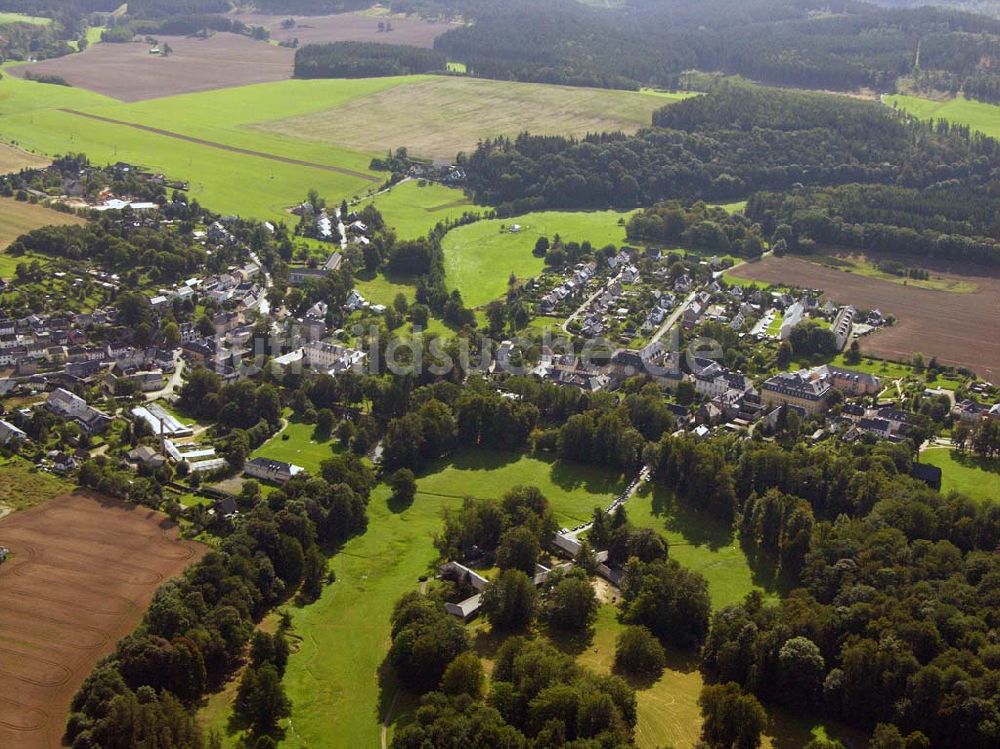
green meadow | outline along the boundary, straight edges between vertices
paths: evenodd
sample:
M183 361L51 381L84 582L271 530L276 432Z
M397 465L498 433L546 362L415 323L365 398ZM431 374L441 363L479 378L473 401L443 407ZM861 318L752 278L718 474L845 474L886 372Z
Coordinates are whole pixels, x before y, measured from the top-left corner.
M19 23L42 26L51 24L52 19L47 17L34 16L11 12L0 12L0 25Z
M974 499L986 502L1000 502L1000 459L985 459L968 452L964 453L947 448L931 448L920 453L920 462L934 465L942 469L942 493L953 491L960 492Z
M956 124L963 124L994 138L1000 138L1000 106L968 99L962 96L942 101L938 101L911 96L896 95L884 97L887 104L897 106L920 119L943 119Z
M443 239L445 273L448 285L460 291L467 306L474 307L482 306L504 294L511 274L521 281L538 275L544 267L544 260L531 254L537 239L543 235L552 240L557 233L565 241L590 242L596 249L608 244L620 245L625 242L625 227L618 223L630 214L611 211L583 212L544 211L527 214L509 219L484 220L452 230ZM515 224L521 226L518 232L511 232L510 227Z
M298 422L288 422L284 429L276 434L252 453L251 457L263 457L286 462L301 466L314 475L318 473L321 463L341 450L339 443L328 435L317 434L316 425Z
M755 569L741 547L733 529L697 512L677 501L668 489L656 485L645 487L625 504L629 519L638 526L653 528L667 539L669 546L669 556L683 565L704 575L707 579L713 607L719 608L739 602L754 589L760 590L769 598L776 598L781 586L766 569Z
M409 179L370 199L366 199L363 203L373 202L386 218L389 225L401 239L414 239L424 236L440 222L458 219L466 212L482 212L459 189L447 187L437 183Z
M381 686L379 679L380 666L388 647L390 613L396 600L406 592L418 588L420 575L431 574L437 556L432 537L439 530L443 508L459 506L464 496L496 497L515 484L537 485L551 501L560 520L569 523L586 517L596 505L606 505L623 486L621 478L589 466L567 465L516 453L467 451L438 464L418 478L418 494L409 508L390 507L388 489L379 485L368 506L369 526L365 533L347 542L329 561L337 580L326 589L319 601L306 607L289 607L297 643L284 680L294 708L283 747L318 749L343 746L378 747L381 720L395 700L393 715L406 715L406 695L396 700L396 689L390 681ZM211 702L211 713L201 717L222 731L230 711Z

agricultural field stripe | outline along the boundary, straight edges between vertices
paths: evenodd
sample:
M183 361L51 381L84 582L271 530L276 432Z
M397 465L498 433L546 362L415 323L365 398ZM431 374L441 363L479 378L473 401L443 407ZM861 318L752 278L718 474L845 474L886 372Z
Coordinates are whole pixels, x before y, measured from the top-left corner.
M158 135L225 151L274 161L286 164L311 168L338 173L372 182L379 182L378 178L364 173L337 166L316 163L253 150L220 143L146 125L124 121L67 108L60 108L61 112L111 124L128 127Z

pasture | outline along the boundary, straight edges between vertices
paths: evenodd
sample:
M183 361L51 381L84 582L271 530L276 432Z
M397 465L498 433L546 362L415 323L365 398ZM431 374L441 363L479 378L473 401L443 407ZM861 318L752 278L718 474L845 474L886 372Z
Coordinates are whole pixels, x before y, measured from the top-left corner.
M378 16L366 13L346 13L295 18L295 25L285 29L282 24L288 17L287 15L270 15L255 13L239 13L234 16L245 24L262 26L270 31L272 41L280 42L297 39L300 45L344 41L373 42L433 48L434 39L452 28L456 28L458 24L444 22L397 14ZM391 22L392 30L388 32L379 31L378 23Z
M968 367L987 379L1000 369L1000 338L994 334L1000 324L1000 310L994 302L1000 292L1000 279L983 276L973 278L957 273L945 274L975 284L976 292L958 294L936 289L925 289L845 272L788 256L780 258L771 256L755 263L749 263L732 270L731 275L738 278L824 290L825 296L840 304L852 304L862 309L878 309L897 318L896 323L860 340L862 351L892 360L906 361L918 351L928 357L935 356L943 364Z
M445 262L446 282L450 288L458 288L467 306L478 307L504 295L511 272L521 281L538 275L544 267L544 260L531 254L537 239L543 235L552 240L557 233L565 241L589 241L596 249L608 244L620 245L625 242L625 227L618 222L626 220L629 214L611 211L595 212L567 212L548 211L527 214L509 219L484 220L452 230L445 237L442 244ZM521 229L515 233L509 230L515 222Z
M447 187L437 183L408 179L363 203L373 202L386 219L387 223L401 239L414 239L425 235L439 222L458 219L466 212L479 212L483 209L474 205L459 189Z
M40 227L50 225L81 225L86 222L82 218L50 209L40 205L18 201L12 198L0 198L0 278L9 278L13 276L17 264L32 259L12 256L5 253L6 248L21 235Z
M975 500L1000 503L1000 459L984 459L970 452L961 452L947 448L932 448L920 452L920 462L938 466L942 471L942 484L941 491L945 494L952 491L960 492Z
M293 137L331 142L350 149L381 152L405 145L415 157L452 159L460 151L472 151L480 139L497 136L515 136L521 132L582 136L589 132L618 131L633 132L650 124L652 112L682 95L621 91L455 77L430 76L352 101L336 109L259 124L260 129Z
M73 86L96 92L124 101L159 98L189 92L216 89L290 78L292 73L294 50L274 45L268 45L238 34L216 33L205 39L180 36L158 36L159 44L169 44L174 51L167 57L149 53L150 46L142 41L127 43L102 43L89 47L81 53L51 59L9 69L11 75L20 76L29 73L61 76Z
M28 749L54 749L59 748L72 696L100 658L113 650L117 640L134 630L156 587L198 559L207 550L197 543L179 540L177 528L161 513L77 491L0 521L3 543L11 549L11 558L0 567L0 597L4 602L4 615L0 621L0 667L7 687L0 701L0 745Z
M942 101L938 101L912 96L896 95L885 97L885 102L891 106L894 105L920 119L943 119L955 124L967 125L973 129L978 130L993 138L1000 138L1000 105L991 104L969 99L962 96Z

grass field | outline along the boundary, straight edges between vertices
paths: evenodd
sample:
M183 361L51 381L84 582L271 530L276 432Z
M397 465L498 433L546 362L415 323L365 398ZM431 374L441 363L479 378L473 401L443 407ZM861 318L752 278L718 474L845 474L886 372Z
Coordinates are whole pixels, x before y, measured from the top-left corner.
M363 202L374 202L375 206L387 217L387 222L401 239L411 239L425 236L439 222L456 219L468 211L476 212L480 210L458 189L446 187L437 183L428 183L410 179L395 186L386 192Z
M18 23L22 23L34 25L50 25L53 19L46 17L32 16L13 12L0 12L0 25Z
M340 450L339 442L329 437L321 438L316 434L316 425L290 421L283 430L272 437L260 447L252 453L251 457L265 457L290 463L301 466L314 475L318 473L321 462L331 457ZM289 436L287 440L283 439L285 435Z
M708 581L713 607L718 608L741 601L751 591L758 588L769 597L776 596L781 587L766 570L753 570L732 529L700 515L676 501L669 490L656 486L636 495L625 504L628 516L635 525L652 528L664 535L669 544L669 555L683 565L704 575Z
M27 509L68 491L72 489L72 483L53 474L34 470L33 464L23 458L13 457L0 460L0 519L9 512Z
M35 204L17 201L11 198L0 198L0 278L8 278L13 276L16 265L31 258L9 256L4 251L13 241L23 234L37 228L48 225L81 224L86 222L77 216L60 212Z
M458 152L474 150L478 139L502 135L513 136L526 130L539 134L584 135L589 132L618 131L632 132L649 124L655 110L685 95L608 90L439 76L426 78L358 99L332 110L265 123L258 126L271 132L334 143L357 150L382 151L404 145L417 157L452 159Z
M920 453L920 462L937 466L942 469L942 493L958 491L972 498L986 502L1000 502L1000 459L984 459L970 453L963 453L947 448L931 448Z
M364 534L348 542L330 561L338 579L313 606L291 609L295 634L302 638L284 680L294 708L284 747L319 749L347 746L378 747L380 721L395 692L391 686L382 696L377 674L388 645L390 612L395 601L405 592L418 588L418 576L428 573L438 555L431 542L440 525L442 509L460 505L463 495L496 496L516 484L538 485L552 503L561 521L586 517L594 506L606 504L623 485L618 478L588 466L567 466L518 454L468 452L433 467L418 479L418 495L411 506L395 512L388 504L388 490L383 486L376 488L368 508L369 526ZM212 711L221 729L229 713L216 705Z
M1000 106L976 101L960 97L943 101L937 101L911 96L898 95L885 97L886 102L891 106L895 105L920 119L945 119L952 123L968 125L972 128L978 130L991 137L1000 138Z
M446 280L449 287L459 289L467 306L478 307L504 295L511 272L521 281L538 275L544 267L544 261L531 253L539 236L552 238L558 233L564 241L590 241L596 249L608 244L622 244L625 240L625 228L617 222L630 214L611 211L597 212L564 212L548 211L527 214L510 219L485 220L450 231L443 240ZM515 223L521 226L520 232L501 231L501 226L508 227Z

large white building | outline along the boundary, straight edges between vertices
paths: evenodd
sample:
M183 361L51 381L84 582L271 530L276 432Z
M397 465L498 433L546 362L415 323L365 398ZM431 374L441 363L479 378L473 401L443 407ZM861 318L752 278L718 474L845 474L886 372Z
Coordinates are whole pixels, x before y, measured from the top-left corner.
M304 358L309 367L318 370L322 370L334 375L361 366L366 358L365 352L325 341L312 341L304 347Z

